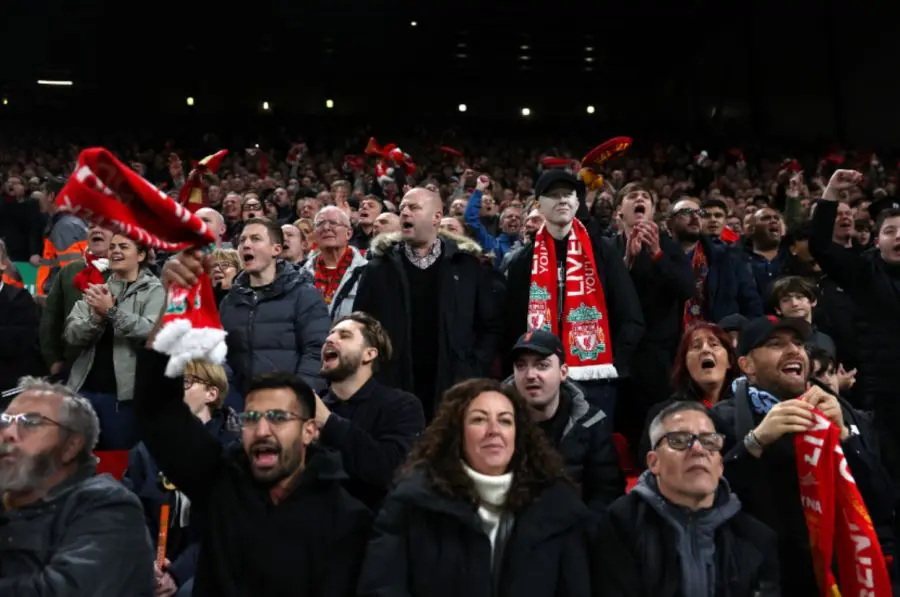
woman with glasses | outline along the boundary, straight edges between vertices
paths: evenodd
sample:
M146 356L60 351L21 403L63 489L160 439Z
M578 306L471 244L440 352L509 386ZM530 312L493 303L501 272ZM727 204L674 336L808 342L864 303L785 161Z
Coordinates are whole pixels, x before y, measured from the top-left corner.
M97 450L127 450L134 446L138 440L131 403L135 384L136 347L145 342L163 306L166 295L161 283L148 269L149 250L125 236L116 233L110 241L109 256L111 275L105 284L93 284L87 288L81 300L77 301L67 319L64 336L68 344L81 350L71 369L67 385L91 401L100 420L101 432Z
M216 302L218 305L231 288L234 280L238 274L242 271L243 267L238 251L234 249L217 249L211 254L212 266L211 275Z
M195 517L191 517L191 502L162 474L144 443L140 443L129 452L129 463L122 482L139 497L144 507L146 521L152 539L156 542L159 536L161 510L165 504L169 509L165 554L169 564L157 570L157 595L172 595L177 588L177 595L190 596L202 534ZM225 370L220 366L204 361L191 361L186 366L183 376L184 404L222 446L228 446L240 439L240 425L237 414L223 403L229 387Z
M651 421L650 432L652 449L648 456L649 470L645 471L632 491L612 504L598 528L595 573L595 595L648 597L717 596L740 597L775 597L780 595L777 538L772 530L741 510L741 504L723 477L723 435L717 431L704 406L697 401L679 401L668 405Z
M563 462L528 414L526 404L513 387L492 380L474 379L453 386L444 394L438 414L410 455L395 490L389 495L375 525L359 582L359 597L383 597L402 595L411 597L508 596L560 597L592 595L587 542L591 515L563 474Z

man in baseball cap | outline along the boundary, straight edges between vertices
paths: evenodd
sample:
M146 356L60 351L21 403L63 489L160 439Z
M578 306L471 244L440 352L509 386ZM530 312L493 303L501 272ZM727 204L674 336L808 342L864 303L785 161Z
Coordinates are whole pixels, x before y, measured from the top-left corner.
M624 493L624 484L612 435L612 424L606 413L586 400L583 389L569 378L569 369L565 361L565 352L562 342L552 333L542 330L533 330L522 335L512 348L513 376L505 383L513 384L526 401L532 418L544 432L549 442L563 455L568 475L582 487L582 497L590 509L598 514L603 514L611 503Z
M740 339L738 345L738 355L745 358L754 350L762 346L778 332L783 331L793 332L804 344L810 339L813 333L811 325L802 318L780 318L773 316L764 316L746 322L741 330Z

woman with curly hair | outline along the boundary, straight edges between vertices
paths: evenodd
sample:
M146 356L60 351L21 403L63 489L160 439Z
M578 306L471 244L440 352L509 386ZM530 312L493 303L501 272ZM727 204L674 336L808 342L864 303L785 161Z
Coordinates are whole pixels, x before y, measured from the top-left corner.
M444 394L438 414L411 453L395 490L389 495L374 527L374 535L369 544L357 594L363 597L488 597L492 596L541 597L589 596L591 592L588 552L589 512L564 476L562 458L550 447L540 429L530 420L525 403L514 388L493 380L475 379L456 384Z

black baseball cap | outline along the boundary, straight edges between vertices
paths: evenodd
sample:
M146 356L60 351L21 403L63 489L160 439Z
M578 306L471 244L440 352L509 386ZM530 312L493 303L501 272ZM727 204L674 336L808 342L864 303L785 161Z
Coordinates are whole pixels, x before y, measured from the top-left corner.
M741 330L737 353L741 356L745 356L766 342L777 330L791 330L797 334L805 344L811 337L813 333L811 324L800 318L780 318L773 316L765 316L748 321Z
M551 187L558 186L568 186L575 190L580 199L584 192L584 185L573 174L566 170L558 168L546 169L540 176L537 181L534 188L534 195L538 198L546 193Z
M544 358L554 354L557 355L562 364L565 360L565 354L561 343L557 336L550 332L542 330L532 330L522 335L511 350L511 355L514 359L519 352L529 352L537 354Z
M746 317L739 313L735 313L722 318L717 324L723 331L728 332L736 331L740 332L749 320Z

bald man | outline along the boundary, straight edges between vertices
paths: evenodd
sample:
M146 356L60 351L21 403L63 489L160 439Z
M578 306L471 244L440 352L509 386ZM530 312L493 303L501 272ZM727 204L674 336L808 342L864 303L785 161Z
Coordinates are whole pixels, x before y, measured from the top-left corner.
M215 237L216 248L222 248L222 241L226 232L226 225L225 220L221 213L214 209L208 207L204 207L196 210L195 215L205 223L213 233Z
M444 207L438 194L424 188L415 188L406 193L400 205L400 234L384 234L373 240L369 253L370 261L362 276L354 306L355 310L367 312L379 320L387 331L394 346L394 355L390 362L384 363L378 375L382 383L414 393L422 402L427 420L431 419L440 396L454 383L470 378L488 376L498 347L502 326L501 312L504 296L503 283L495 283L490 267L480 265L475 243L457 243L454 239L438 234Z
M379 215L375 220L373 226L374 236L384 233L400 232L400 219L398 215L388 212L386 212Z

